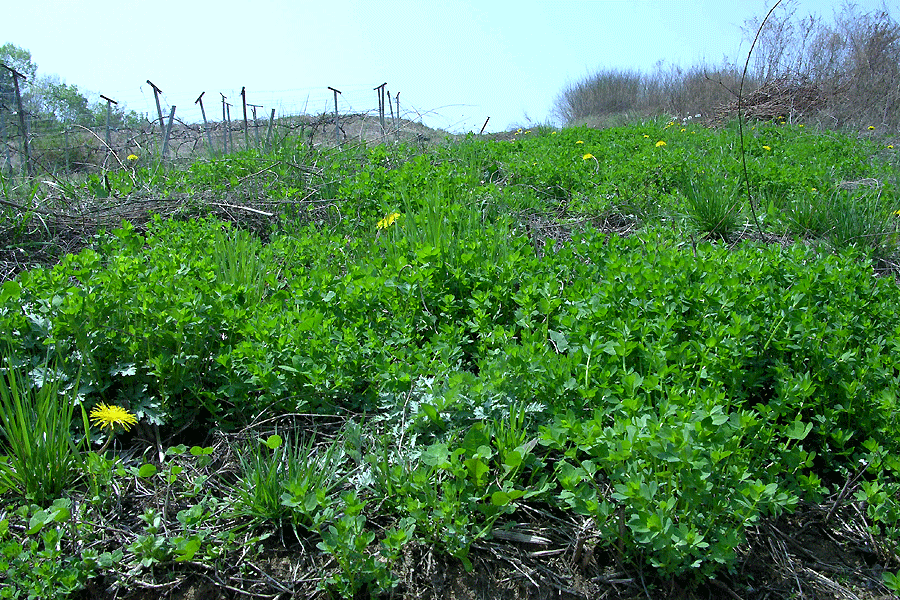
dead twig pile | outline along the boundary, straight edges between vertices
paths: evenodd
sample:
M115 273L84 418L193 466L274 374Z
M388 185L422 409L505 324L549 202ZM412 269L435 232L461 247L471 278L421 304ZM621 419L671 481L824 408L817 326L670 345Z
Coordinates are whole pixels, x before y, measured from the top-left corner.
M829 98L818 86L806 80L779 78L766 83L740 100L736 99L718 109L714 120L719 124L723 123L740 111L747 120L771 120L779 118L794 119L815 114L827 107Z

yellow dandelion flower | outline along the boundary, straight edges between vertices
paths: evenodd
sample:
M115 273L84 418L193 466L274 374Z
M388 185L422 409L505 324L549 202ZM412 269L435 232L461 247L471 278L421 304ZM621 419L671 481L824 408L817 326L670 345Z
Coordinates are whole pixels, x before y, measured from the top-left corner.
M686 128L681 128L680 130L681 132L685 132L686 130Z
M767 151L771 151L771 147L767 145L763 145L762 148Z
M551 135L556 135L557 133L556 131L552 131L550 135L553 136Z
M585 143L581 140L579 140L574 143L578 144L582 144Z
M871 125L869 127L868 125L868 130L872 131L875 130L875 126Z
M659 148L667 145L665 141L661 140L660 139L657 143L656 141L655 147Z
M896 212L895 210L893 214L897 216L900 216L900 210L897 210Z
M595 159L594 155L590 153L587 153L583 155L583 160Z
M126 157L128 161L134 161L138 160L138 156L137 156L134 154L130 154Z
M804 123L803 125L802 123L798 125L798 128L802 128L804 127Z
M530 130L527 130L523 133L528 134L532 133L531 132Z
M650 138L649 134L644 134L643 137L646 138Z
M392 225L400 215L399 213L395 212L387 215L382 219L378 221L377 225L377 229L385 229Z
M889 149L894 149L894 145L892 144L891 144L886 147Z
M125 431L129 430L131 426L137 424L137 417L126 409L116 405L108 405L104 403L100 403L90 411L90 419L92 423L102 429L106 427L112 430L117 426L122 426Z

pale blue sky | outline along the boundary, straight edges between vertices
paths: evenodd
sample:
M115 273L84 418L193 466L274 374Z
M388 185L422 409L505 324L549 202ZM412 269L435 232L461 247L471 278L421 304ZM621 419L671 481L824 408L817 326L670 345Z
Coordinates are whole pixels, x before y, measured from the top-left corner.
M402 115L453 131L477 131L490 116L489 131L551 120L554 101L565 86L603 68L631 68L650 71L659 60L687 67L702 61L718 66L725 59L742 61L749 46L741 32L747 18L764 15L776 0L657 0L531 1L527 0L321 1L258 0L254 2L170 0L131 2L100 0L33 1L8 3L2 10L5 41L30 50L41 75L56 74L87 92L102 93L139 112L154 115L156 111L148 78L163 90L164 107L177 104L176 115L185 121L200 121L200 112L194 101L203 90L208 114L221 116L221 91L237 106L242 85L247 87L247 101L284 114L319 113L334 106L329 86L343 90L339 110L365 112L378 107L374 87L387 81L390 93L399 92ZM830 17L841 0L800 0L798 14L813 12ZM858 0L855 4L865 11L883 6L882 0ZM885 3L895 15L898 0Z

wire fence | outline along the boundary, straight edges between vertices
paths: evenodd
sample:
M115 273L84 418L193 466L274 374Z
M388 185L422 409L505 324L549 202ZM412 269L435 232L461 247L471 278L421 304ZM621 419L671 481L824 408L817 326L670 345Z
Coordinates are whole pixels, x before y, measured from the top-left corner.
M186 164L203 157L213 158L248 149L269 150L287 136L302 136L313 145L332 145L358 141L369 143L427 141L436 132L424 124L424 118L435 115L434 111L422 111L404 101L399 93L391 93L385 84L376 87L362 86L308 90L287 90L290 94L277 100L273 91L259 94L267 102L257 101L244 89L237 93L201 94L184 108L169 103L167 97L148 79L151 97L136 101L150 107L140 123L129 126L67 125L54 118L42 118L26 113L20 120L14 105L0 103L0 173L8 177L45 174L58 175L120 168L135 161L161 161L168 165ZM116 100L100 96L111 103Z

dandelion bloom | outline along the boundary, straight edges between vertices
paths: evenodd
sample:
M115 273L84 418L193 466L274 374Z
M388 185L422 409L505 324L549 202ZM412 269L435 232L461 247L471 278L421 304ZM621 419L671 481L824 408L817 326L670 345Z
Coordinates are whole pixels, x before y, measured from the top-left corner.
M589 153L583 155L583 160L595 159L593 158L595 158L593 154Z
M138 156L137 156L134 154L130 154L126 157L128 161L134 161L138 160Z
M129 430L131 426L137 423L137 417L126 409L116 405L108 405L104 403L100 403L90 411L90 419L92 423L102 429L106 427L112 430L118 425L122 426L125 431Z
M889 149L894 149L894 145L892 144L891 144L886 147Z
M686 131L686 128L680 128L682 129L679 131L684 132Z
M868 128L868 130L873 131L871 130L875 130L875 126L871 125Z
M377 229L385 229L394 223L400 215L399 213L395 212L389 214L382 219L378 221L377 225Z
M644 138L648 138L650 137L649 134L644 134L643 136Z
M665 141L661 140L660 139L657 143L656 141L655 147L660 147L665 146L667 145Z
M900 216L900 210L897 210L896 212L895 210L893 214L897 216Z
M762 148L767 151L771 151L771 147L767 145L763 145Z

